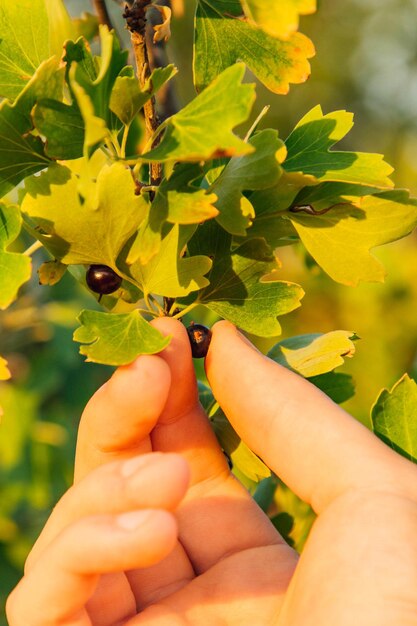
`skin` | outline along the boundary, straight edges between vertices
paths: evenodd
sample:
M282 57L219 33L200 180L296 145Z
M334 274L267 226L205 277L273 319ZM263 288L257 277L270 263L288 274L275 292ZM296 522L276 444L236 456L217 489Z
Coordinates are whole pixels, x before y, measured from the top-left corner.
M299 496L312 505L318 515L301 557L288 547L242 486L233 478L197 397L197 389L186 331L178 321L164 318L153 322L163 333L173 335L171 345L159 355L141 357L131 366L120 368L92 398L84 411L79 430L74 485L60 500L28 558L25 575L8 600L7 611L10 626L353 626L417 626L417 471L309 383L264 357L227 322L216 323L205 368L214 394L238 433Z

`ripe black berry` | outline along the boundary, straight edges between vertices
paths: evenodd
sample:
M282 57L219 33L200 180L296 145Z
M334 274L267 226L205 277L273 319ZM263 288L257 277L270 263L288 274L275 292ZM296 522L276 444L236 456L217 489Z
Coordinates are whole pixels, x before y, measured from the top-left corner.
M113 269L105 265L91 265L87 271L86 276L86 282L88 286L92 291L101 295L107 295L117 291L121 285L122 281L121 277L115 273Z
M204 358L207 354L211 339L212 335L211 331L206 327L200 324L196 324L192 323L187 329L188 336L190 341L192 352L192 358Z

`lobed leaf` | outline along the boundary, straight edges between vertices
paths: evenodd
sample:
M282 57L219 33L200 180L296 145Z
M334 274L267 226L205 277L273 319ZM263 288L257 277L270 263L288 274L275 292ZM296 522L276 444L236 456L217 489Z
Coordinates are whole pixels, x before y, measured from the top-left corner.
M380 394L371 411L371 419L374 432L379 437L394 450L415 463L417 462L417 423L415 418L417 411L417 383L406 374L389 391L385 388Z
M138 237L131 248L127 262L132 263L137 260L142 264L146 264L160 249L163 227L168 224L197 224L217 216L218 212L213 203L218 199L216 195L193 185L195 180L202 177L201 167L197 164L187 164L183 163L176 165L169 179L164 179L159 186L154 199L150 207L149 213L141 227Z
M161 242L159 251L149 262L143 265L139 262L134 263L129 269L131 275L145 293L151 293L168 297L184 297L192 292L202 289L208 285L208 281L205 277L212 265L210 258L201 255L182 258L182 251L195 230L194 226L180 226L175 224Z
M41 98L62 98L63 80L63 73L55 59L50 59L42 64L13 104L5 100L0 105L0 197L4 196L26 177L43 169L50 163L50 159L45 153L44 144L41 138L30 134L34 127L31 112L36 101Z
M44 151L49 158L56 160L76 159L82 157L85 138L85 124L82 116L77 106L69 105L59 101L50 99L44 99L37 103L33 112L33 117L34 125L46 140Z
M18 2L10 2L10 0L0 0L0 96L11 99L16 98L29 81L41 63L50 56L49 35L48 21L45 0L22 0Z
M29 257L22 254L8 251L8 247L18 236L20 232L22 220L18 208L14 206L10 206L0 203L0 309L5 309L16 299L19 288L30 279L31 273L31 261ZM5 368L5 363L1 364L4 374Z
M88 161L81 159L66 165L54 165L39 177L34 177L26 181L26 193L21 209L38 228L38 237L55 258L66 264L104 264L110 266L117 272L116 260L124 245L137 230L147 212L147 203L143 196L136 196L134 182L129 169L119 162L102 167L99 160L97 164L97 174L94 170L88 171ZM83 176L80 172L83 168L87 170Z
M300 33L294 33L286 40L278 39L270 35L263 30L241 18L241 6L239 0L198 0L197 6L194 53L194 80L197 90L204 89L211 81L228 67L239 61L243 61L259 80L269 89L275 93L286 94L291 83L295 84L305 82L309 76L311 71L308 59L314 56L315 52L312 41Z
M268 0L241 0L242 5L246 15L250 20L270 35L274 37L285 39L298 29L299 23L299 16L314 13L317 9L317 4L316 0L279 0L275 2Z
M53 55L61 56L64 41L73 36L73 26L62 0L21 0L15 3L8 0L0 0L0 96L11 99L15 99L27 85L41 63Z
M281 330L277 317L298 308L304 293L300 286L292 283L277 280L276 271L279 267L275 258L263 239L251 239L231 251L231 236L218 226L213 220L201 226L189 244L189 249L192 254L198 253L210 256L213 260L213 267L208 276L210 285L199 293L198 300L222 317L229 320L244 330L259 336L269 337L279 335Z
M317 105L300 121L285 142L289 154L282 165L286 172L298 175L298 183L302 182L301 174L306 176L304 185L299 183L299 187L316 183L320 181L337 181L370 185L381 188L391 188L393 184L389 177L394 169L383 160L383 155L354 152L330 151L331 147L342 139L351 129L353 125L353 114L342 111L338 111L323 115L321 107Z
M255 148L255 152L239 157L232 158L210 188L218 196L215 205L219 212L216 219L223 228L232 234L245 236L247 228L251 226L255 213L250 200L243 195L243 191L247 191L272 187L277 183L281 175L282 170L279 164L284 144L278 137L278 133L270 128L257 133L249 140L249 144Z
M341 204L330 209L322 215L301 212L293 213L289 212L288 216L307 250L326 273L336 281L348 285L355 286L361 281L383 282L385 275L384 266L369 252L374 248L401 238L409 234L417 224L417 201L411 199L405 190L391 190L362 198L359 207L354 204L358 198L353 198L351 204Z
M341 404L351 398L355 395L355 384L352 376L344 373L335 372L330 372L316 376L310 377L309 381L321 390L337 404Z
M170 342L170 337L165 337L139 314L137 310L127 314L113 314L84 310L78 318L81 325L74 333L74 341L84 344L80 348L80 353L85 356L87 361L116 366L125 365L131 363L141 354L155 354L164 349Z
M331 371L343 364L345 357L352 357L355 352L355 346L352 340L356 337L351 331L333 331L326 334L312 334L293 337L281 341L268 352L269 358L307 378L316 377Z
M250 153L254 150L231 131L231 130L248 119L255 98L254 85L242 84L245 69L243 64L237 64L228 68L220 75L200 94L191 102L161 125L160 130L166 129L162 140L158 146L140 157L145 161L197 161L208 160L220 154L225 157Z
M132 67L125 68L117 78L112 89L109 105L111 109L124 125L129 126L139 111L159 90L165 84L174 76L177 74L177 68L173 64L162 68L155 68L142 89Z
M70 78L70 87L78 86L87 95L93 106L94 115L103 120L108 128L112 127L112 115L109 106L112 92L117 78L125 66L128 53L120 50L120 45L114 31L109 31L107 27L102 25L100 31L101 55L99 61L93 57L85 41L81 39L67 44L65 60L68 66L67 71ZM78 102L81 111L83 114L84 101Z

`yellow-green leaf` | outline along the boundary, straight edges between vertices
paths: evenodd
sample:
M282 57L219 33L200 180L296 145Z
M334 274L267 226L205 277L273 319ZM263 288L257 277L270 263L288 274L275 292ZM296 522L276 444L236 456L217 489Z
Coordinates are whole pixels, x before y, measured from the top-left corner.
M389 392L386 388L382 391L372 409L371 418L374 432L386 443L397 452L417 464L417 384L406 373L393 387Z
M16 299L19 288L28 281L31 275L31 261L30 257L14 252L9 252L8 247L19 235L21 228L21 216L18 208L14 206L10 206L0 203L0 309L5 309Z
M129 364L140 354L154 354L163 350L170 343L170 337L165 337L145 320L137 310L127 314L111 314L85 310L77 317L81 324L74 334L74 340L83 344L80 348L80 353L86 356L88 361L117 366Z
M195 230L194 226L180 226L175 224L161 242L159 252L147 264L143 265L137 262L131 266L130 273L145 293L151 293L171 297L185 297L190 293L204 288L209 284L205 275L210 271L212 263L209 257L200 255L182 258L181 254L185 245Z
M194 57L194 81L198 90L202 89L228 67L239 61L243 61L254 74L267 88L276 93L285 94L289 91L290 84L302 83L309 77L311 70L308 59L314 56L315 52L312 41L300 33L293 33L287 40L277 39L255 25L242 18L241 3L237 0L199 0L197 6Z
M359 184L371 185L381 188L391 188L393 184L389 177L394 169L384 159L383 155L366 153L334 151L329 149L343 138L353 128L353 114L343 111L335 111L324 116L320 106L316 106L300 121L285 142L288 152L287 158L282 165L285 171L295 176L299 187L325 181L338 181ZM301 174L305 177L304 185Z
M248 18L270 35L279 38L285 39L298 29L300 15L306 15L314 13L317 8L317 0L241 0L244 11Z
M410 199L408 193L403 190L393 190L363 197L358 208L353 202L358 203L358 198L352 198L352 204L340 204L319 215L306 212L288 213L288 216L307 250L321 267L327 273L336 281L347 285L356 286L360 281L375 282L383 282L385 275L385 270L382 264L369 252L374 248L401 238L409 234L417 224L417 201Z
M200 94L180 111L168 119L160 126L160 130L165 129L165 133L161 142L156 148L142 155L142 159L146 161L197 161L207 160L219 155L230 156L252 153L253 148L235 135L231 130L248 119L255 97L255 86L251 84L242 84L245 69L243 64L236 64L226 70L219 76Z
M71 168L55 164L40 176L26 180L26 193L22 206L22 210L38 228L37 235L54 257L66 265L73 264L104 264L110 266L117 272L116 260L122 248L138 228L148 210L148 206L144 197L135 195L136 188L130 170L120 162L103 166L96 177L94 170L89 171L89 161L82 159L68 163ZM86 170L82 174L79 168Z
M355 346L352 340L354 333L347 331L333 331L326 334L314 334L291 337L280 342L271 349L268 356L276 362L308 378L329 372L343 364L344 358L353 356L355 352Z

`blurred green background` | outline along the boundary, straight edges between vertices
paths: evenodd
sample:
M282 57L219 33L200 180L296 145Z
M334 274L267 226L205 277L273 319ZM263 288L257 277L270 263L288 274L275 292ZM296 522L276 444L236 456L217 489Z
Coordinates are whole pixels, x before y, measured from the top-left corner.
M10 362L14 380L0 385L0 402L4 410L0 434L0 605L21 575L24 559L55 502L70 483L78 419L86 400L108 376L112 369L84 363L71 337L81 308L94 306L94 300L68 275L55 288L39 287L35 276L15 305L0 314L0 349ZM278 128L283 138L309 109L320 102L325 112L344 108L355 113L355 127L342 145L343 149L382 152L395 168L394 181L417 194L417 39L414 32L417 21L417 1L411 0L320 0L317 15L303 18L300 29L315 41L317 55L312 62L312 78L304 85L294 86L288 96L275 96L259 86L256 112L269 103L272 109L262 125ZM282 249L283 277L300 283L306 292L302 308L282 320L284 336L342 329L354 330L362 339L357 344L357 355L343 367L356 378L357 395L344 406L359 419L369 426L369 411L381 388L391 387L406 370L412 376L417 377L417 248L415 235L376 251L389 272L385 284L364 284L354 289L335 284L308 259L301 248ZM173 21L173 37L168 46L169 55L181 70L176 82L179 101L184 103L194 96L191 78L193 1L185 1L185 14ZM120 34L126 39L118 3L107 0ZM92 8L87 1L68 0L67 5L74 16ZM34 255L35 270L43 260L42 251ZM7 623L0 616L0 626Z

